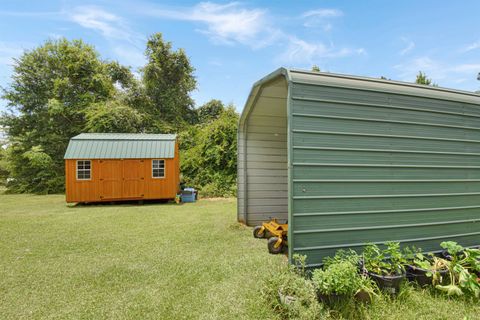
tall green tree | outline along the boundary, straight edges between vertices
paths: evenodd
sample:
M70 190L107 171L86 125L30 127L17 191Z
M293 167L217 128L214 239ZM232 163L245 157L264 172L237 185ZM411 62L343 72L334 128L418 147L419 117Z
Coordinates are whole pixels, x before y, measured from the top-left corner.
M6 184L7 179L9 175L8 164L6 156L7 156L7 152L5 148L0 144L0 186L5 186Z
M426 74L421 71L420 70L416 77L415 83L424 85L437 86L437 84L433 83L433 81L429 78L428 78Z
M222 101L214 99L213 99L200 106L197 110L198 118L198 122L202 123L206 123L213 120L218 119L225 109L225 107L222 102Z
M147 63L142 70L142 78L145 94L148 98L145 112L149 114L149 120L153 129L151 130L170 131L176 131L195 121L196 113L194 109L194 101L189 95L196 87L196 80L193 74L194 69L183 49L173 50L170 42L164 41L161 33L156 33L148 38L146 52Z
M135 109L124 104L120 100L116 99L97 103L88 108L86 112L86 118L85 131L90 132L119 133L117 132L128 133L136 133L145 131L145 115Z
M212 196L231 196L236 194L237 148L237 129L239 116L233 106L223 107L222 103L222 109L217 118L211 120L191 127L184 131L180 137L181 159L181 171L183 175L184 182L188 185L194 186L200 189L203 195Z
M84 130L87 117L87 112L92 105L105 102L115 96L115 84L124 84L128 78L126 70L114 63L103 62L93 47L79 40L69 41L65 39L47 41L41 46L25 53L15 61L11 85L4 91L3 98L7 100L9 110L2 118L2 123L6 129L10 144L8 157L12 180L9 187L12 191L46 193L57 192L63 190L64 163L63 155L70 138Z

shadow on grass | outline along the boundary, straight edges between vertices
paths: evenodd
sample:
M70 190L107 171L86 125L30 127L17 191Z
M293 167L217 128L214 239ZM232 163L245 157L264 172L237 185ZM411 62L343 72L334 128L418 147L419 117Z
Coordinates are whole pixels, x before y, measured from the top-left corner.
M183 205L175 203L173 200L159 199L161 200L128 200L114 201L92 202L85 203L83 202L71 204L67 204L67 208L82 208L103 207L135 207L159 205L170 206L176 205L174 206Z

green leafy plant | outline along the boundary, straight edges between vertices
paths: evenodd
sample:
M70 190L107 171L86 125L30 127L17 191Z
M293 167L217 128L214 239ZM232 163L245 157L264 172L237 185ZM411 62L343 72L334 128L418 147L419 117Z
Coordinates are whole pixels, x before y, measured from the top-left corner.
M406 260L400 249L400 244L397 242L386 242L386 248L382 250L377 245L373 244L368 244L365 248L363 252L364 266L367 271L380 275L397 275L404 274L405 270L404 266L406 262Z
M442 248L446 249L451 259L451 260L447 262L449 273L449 283L445 285L436 285L436 288L446 293L450 296L460 296L466 294L480 299L480 284L476 274L471 271L472 257L475 258L476 254L475 250L472 255L472 250L466 250L460 245L452 241L447 241L440 244Z
M368 287L368 282L365 277L358 273L358 268L349 261L342 261L344 262L331 263L327 268L314 270L312 276L312 280L319 293L326 295L344 295L350 297L352 297L363 288Z
M423 254L421 249L418 249L414 247L406 247L404 250L404 254L407 264L414 268L418 268L424 271L426 276L432 278L432 284L435 285L443 283L443 278L442 271L445 272L448 268L448 264L446 260L435 256L431 253L427 254Z
M478 273L476 274L480 274L480 249L468 248L467 247L464 251L465 256L463 260L463 265L464 263L465 267L472 271Z
M349 299L355 296L363 296L363 300L370 301L373 293L373 284L369 278L359 273L358 264L360 259L358 255L352 250L347 251L339 250L334 257L329 257L325 259L323 269L317 269L312 272L312 281L318 293L322 296L338 297L342 296Z
M311 281L304 277L306 256L295 255L293 264L288 267L281 270L274 270L266 281L266 284L262 290L262 296L272 309L276 310L282 319L315 319L320 318L323 311L321 304L318 302L314 286Z
M341 249L336 252L335 256L331 257L327 257L323 260L324 266L326 269L329 265L342 262L347 261L353 264L354 265L358 265L360 261L360 257L355 251L350 249L348 250Z

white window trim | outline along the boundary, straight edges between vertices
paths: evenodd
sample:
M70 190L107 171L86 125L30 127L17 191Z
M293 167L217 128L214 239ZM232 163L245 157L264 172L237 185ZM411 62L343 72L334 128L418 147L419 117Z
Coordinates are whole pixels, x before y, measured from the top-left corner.
M85 159L81 160L76 160L76 180L79 181L88 181L92 180L92 161L88 159ZM78 162L80 161L89 161L90 163L90 170L89 168L90 174L90 178L88 179L83 178L79 178L78 173L79 173L78 168ZM84 168L83 171L86 171Z
M165 179L166 175L166 163L165 159L152 159L151 164L151 168L152 178L155 179ZM161 177L155 177L153 173L154 167L153 165L154 161L163 161L164 166L163 167L163 176Z

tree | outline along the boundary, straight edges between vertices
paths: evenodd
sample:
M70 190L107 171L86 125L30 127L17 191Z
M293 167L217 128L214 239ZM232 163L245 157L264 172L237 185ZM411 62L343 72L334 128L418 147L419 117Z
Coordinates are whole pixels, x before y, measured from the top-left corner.
M204 195L219 196L231 196L236 194L237 148L237 129L239 117L233 106L229 106L222 111L217 119L191 127L180 135L181 157L181 171L186 184L198 187Z
M313 65L311 69L311 71L316 72L320 72L321 70L319 66L317 65Z
M437 84L433 83L431 79L427 77L427 75L421 71L420 70L416 77L415 83L425 85L438 86Z
M143 132L145 129L145 116L138 111L124 104L117 100L112 100L104 102L100 102L93 105L86 111L86 122L85 129L89 132L102 132L109 133L107 132L116 133L120 132L127 133L134 133Z
M63 155L70 138L84 130L87 117L87 111L93 105L112 99L116 91L114 83L126 83L127 72L116 65L101 61L95 49L79 40L69 41L65 39L47 41L41 46L25 53L15 61L11 85L4 92L3 98L7 100L9 111L1 118L9 140L8 158L12 181L9 187L12 191L46 193L63 191L64 162Z
M167 130L177 131L186 125L195 121L195 116L194 103L189 94L196 88L196 80L193 75L194 69L191 65L189 60L183 49L175 51L172 48L172 44L163 40L161 33L156 33L148 38L146 52L147 63L142 70L142 81L145 89L145 93L148 98L145 110L150 116L148 120L153 123L150 125L155 128L163 128ZM170 128L164 124L171 124Z
M6 160L7 153L6 149L0 144L0 186L5 186L6 184L7 179L9 175L7 159Z
M208 122L212 120L218 119L222 112L224 111L225 107L222 102L223 101L212 99L197 109L198 119L199 123L204 123Z

